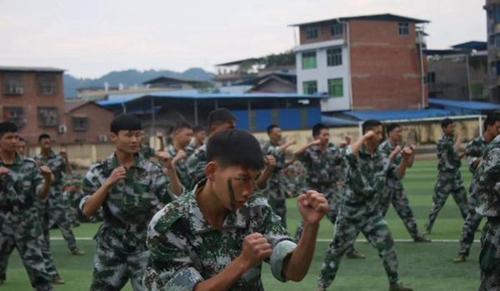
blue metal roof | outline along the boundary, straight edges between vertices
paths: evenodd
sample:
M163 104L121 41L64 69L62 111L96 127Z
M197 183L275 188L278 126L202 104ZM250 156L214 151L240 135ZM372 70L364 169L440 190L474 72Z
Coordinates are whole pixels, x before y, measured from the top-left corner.
M487 111L500 110L500 104L490 103L487 102L469 101L449 100L445 99L429 98L429 105L441 106L446 107L451 107L470 110Z
M427 118L432 117L447 116L451 115L451 111L436 109L426 109L422 110L393 110L371 111L361 111L345 112L344 114L355 118L361 121L365 120L374 119L383 121L384 120L393 120L414 119Z
M358 122L356 121L345 119L337 117L334 117L323 115L321 117L321 122L329 126L339 126L354 125L358 125Z

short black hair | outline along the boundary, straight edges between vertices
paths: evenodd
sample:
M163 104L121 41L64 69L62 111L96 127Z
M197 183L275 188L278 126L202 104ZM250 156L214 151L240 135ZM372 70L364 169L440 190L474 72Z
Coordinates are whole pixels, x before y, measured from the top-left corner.
M192 128L191 124L190 124L186 122L181 122L177 124L173 130L174 132L177 131L181 130L182 129L192 129Z
M207 143L207 161L218 161L223 167L234 166L241 166L253 170L260 170L264 168L264 162L263 153L259 141L250 133L244 130L233 129L214 133L209 139Z
M228 108L219 108L210 112L209 116L208 117L208 124L209 126L218 125L235 121L236 119Z
M113 133L118 134L120 131L125 130L127 131L132 130L142 130L142 125L140 120L135 116L134 115L122 114L123 115L116 116L112 121L110 125L110 131Z
M442 120L441 124L441 128L449 127L447 126L454 123L454 121L453 120L449 118L444 118L446 119Z
M23 142L27 143L26 139L22 138L24 137L19 137L19 142Z
M200 126L197 126L193 128L193 132L194 134L204 131L206 131L204 127Z
M488 126L492 126L498 121L500 121L499 117L496 115L488 115L484 121L483 124L483 131L486 131Z
M328 129L330 128L326 125L322 123L318 123L314 125L312 129L312 133L313 137L319 136L318 135L322 132L320 131L324 129Z
M362 128L363 134L370 130L371 130L375 127L383 125L382 124L379 120L371 119L370 120L366 120L362 125Z
M401 126L401 125L397 123L390 123L390 124L386 126L386 133L389 134L394 130L394 129L402 127Z
M43 133L39 135L38 140L39 144L43 139L51 139L50 135L46 133Z
M1 123L0 124L0 137L1 137L6 133L16 133L18 132L18 128L15 123L9 121L5 121Z
M268 135L271 134L271 133L274 128L278 128L280 127L276 124L272 124L268 126L266 130Z

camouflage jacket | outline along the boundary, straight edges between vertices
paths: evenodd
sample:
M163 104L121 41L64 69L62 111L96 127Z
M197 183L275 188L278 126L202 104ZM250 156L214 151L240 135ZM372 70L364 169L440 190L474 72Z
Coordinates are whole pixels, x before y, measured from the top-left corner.
M373 155L368 153L364 144L360 149L358 155L352 154L352 148L348 147L346 151L347 168L344 189L343 204L348 205L363 205L367 206L366 211L374 211L378 206L378 199L383 190L386 185L388 177L396 179L398 175L396 171L396 165L393 163L377 149Z
M390 142L391 141L387 140L380 144L378 150L385 156L383 157L389 158L390 155L395 148ZM397 175L390 175L387 180L387 186L392 188L395 189L402 189L403 187L401 180ZM402 155L401 153L397 153L395 157L393 159L391 163L397 167L401 162L402 160Z
M458 171L461 165L460 157L459 159L458 155L458 151L455 146L454 138L443 134L437 143L437 147L438 167L438 172L443 172Z
M479 200L479 204L475 211L480 214L489 217L500 217L500 136L497 136L487 147L482 157L482 159L476 171L477 187L476 189Z
M52 150L48 158L46 158L41 154L35 156L35 160L41 161L42 165L48 166L51 170L55 178L51 186L51 192L54 190L61 191L61 187L63 184L66 177L66 162L64 158L59 154L55 154Z
M284 152L282 153L279 152L280 145L272 143L273 142L269 142L264 145L262 150L264 155L271 155L275 157L276 161L276 165L273 172L268 180L269 191L274 193L275 198L281 199L285 199L286 195L285 191L286 183L284 176L281 171L285 168L286 160L286 156Z
M44 182L44 178L40 175L38 166L35 161L29 158L23 158L16 154L13 164L6 165L0 158L0 167L5 167L9 169L8 173L0 177L0 208L6 208L11 207L13 208L11 213L25 220L36 218L37 209L39 199L40 189Z
M200 182L201 180L205 179L206 174L205 169L207 162L206 144L201 147L194 151L195 152L188 157L187 164L188 174L191 180L191 184L189 189L192 189L196 183Z
M169 190L169 179L163 172L160 166L146 159L142 155L137 154L134 165L127 169L126 177L109 188L107 196L102 206L104 214L104 222L95 237L97 243L107 248L118 249L124 252L133 252L145 250L145 242L147 225L156 212L176 198ZM82 210L87 199L101 187L115 168L120 166L114 154L106 160L92 165L83 181L82 190L85 196L79 203Z
M297 157L299 161L303 163L307 173L306 182L308 186L321 185L329 184L333 187L341 178L341 167L342 169L345 155L345 150L337 147L330 143L326 147L325 153L321 151L319 146L315 145L308 148L301 154Z
M144 158L149 160L150 159L156 155L156 150L147 144L141 144L140 146L140 150L139 152Z
M487 146L487 143L483 135L474 139L468 143L465 150L468 164L469 168L469 171L473 174L474 174L476 169L473 169L472 166L476 160L481 158Z
M193 153L191 148L186 147L185 149L184 149L186 153L186 157L183 159L177 162L176 166L176 170L181 183L185 188L190 188L192 184L191 178L188 172L188 163L187 163L189 156ZM169 145L167 149L168 154L172 157L172 158L176 156L178 151L175 149L173 145Z
M262 233L271 245L273 250L271 257L267 261L271 266L272 272L275 278L281 281L286 281L283 272L284 261L296 246L285 229L281 225L279 219L275 214L262 196L254 194L243 207L233 212L229 212L221 228L217 229L212 226L205 220L196 200L196 193L205 185L202 181L194 190L168 205L154 217L149 227L147 242L150 253L149 263L144 280L147 290L194 290L195 285L218 274L240 255L245 236L257 232ZM256 291L263 290L261 279L261 263L245 273L229 290L236 291Z

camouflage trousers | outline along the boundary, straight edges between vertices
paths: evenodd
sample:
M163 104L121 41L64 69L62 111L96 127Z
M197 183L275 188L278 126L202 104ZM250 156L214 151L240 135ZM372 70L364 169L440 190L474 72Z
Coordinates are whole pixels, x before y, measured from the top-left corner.
M0 274L5 274L8 258L15 247L18 250L19 254L28 274L32 287L38 291L52 291L53 289L50 276L46 272L43 256L41 251L43 243L42 231L36 216L27 219L26 215L20 215L16 217L11 213L0 211L0 263Z
M500 291L500 217L496 217L494 218L489 218L483 229L481 239L481 251L479 260L481 273L481 283L478 291Z
M396 253L394 247L394 242L388 226L386 222L377 209L369 209L365 205L357 206L352 206L342 205L336 225L333 240L328 249L317 282L317 286L325 289L331 285L335 278L340 264L341 259L348 249L354 242L361 231L368 240L378 251L391 285L398 282L398 274L397 270L398 264Z
M43 240L42 253L45 264L46 271L51 277L60 276L55 265L52 254L50 246L50 235L48 205L48 201L42 200L40 203L39 211L42 230L43 236Z
M478 214L475 210L477 203L476 198L473 191L470 191L471 194L469 198L468 207L468 213L463 225L461 238L460 241L460 245L459 254L467 256L469 255L470 249L474 240L474 236L482 220L482 215Z
M58 229L60 230L63 237L67 244L67 245L71 252L77 249L76 240L72 230L72 223L70 219L68 219L68 214L70 210L70 207L64 203L60 203L52 202L49 209L51 214L49 218L49 222L48 225L57 225Z
M142 282L143 275L147 266L149 255L149 251L143 251L135 253L126 253L113 249L97 245L94 257L94 263L93 280L89 291L120 291L130 278L130 280L134 291L141 291L146 290Z
M419 236L418 231L416 220L410 207L408 198L403 188L399 188L391 187L387 186L384 190L383 195L381 195L379 202L380 212L384 218L392 202L394 209L403 222L408 232L413 239L415 239Z
M426 229L430 232L440 211L444 205L449 195L451 194L455 202L459 207L459 209L464 220L466 218L468 211L467 200L467 196L465 188L459 171L456 172L451 172L439 173L438 176L434 191L433 201L429 215L428 221L426 224Z

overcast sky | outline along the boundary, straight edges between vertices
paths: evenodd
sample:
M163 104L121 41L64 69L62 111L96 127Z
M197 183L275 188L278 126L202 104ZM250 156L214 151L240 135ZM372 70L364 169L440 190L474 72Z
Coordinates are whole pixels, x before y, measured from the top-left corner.
M214 72L214 64L252 57L257 57L290 49L294 46L294 29L287 26L291 24L347 16L387 13L397 14L432 21L426 27L429 48L445 48L451 45L471 40L486 41L486 17L483 7L485 0L245 0L185 0L181 1L155 0L16 0L0 0L0 66L46 66L62 68L77 77L98 77L113 70L136 69L167 69L183 71L191 67L200 67Z

